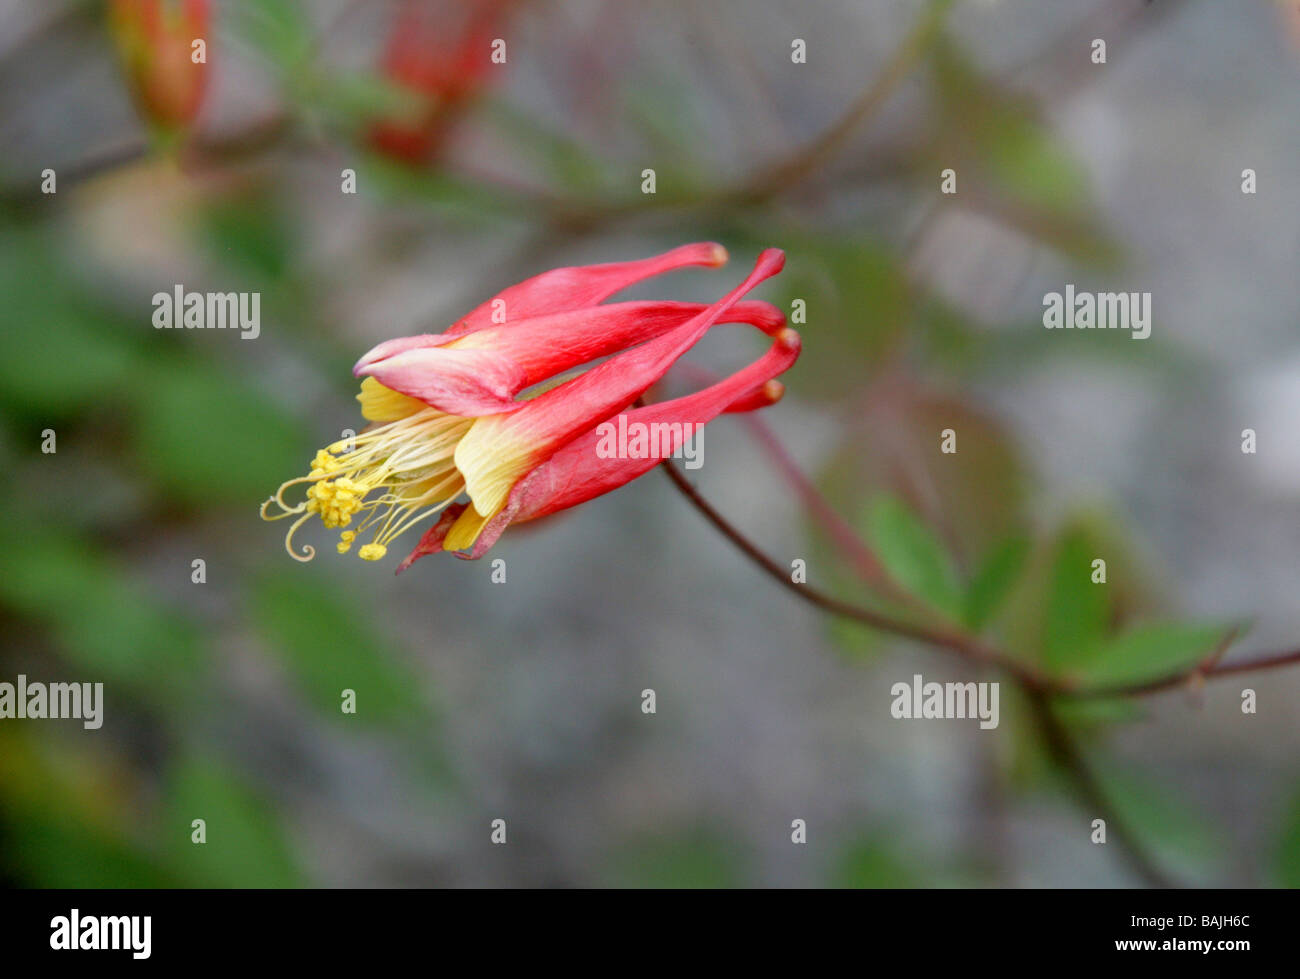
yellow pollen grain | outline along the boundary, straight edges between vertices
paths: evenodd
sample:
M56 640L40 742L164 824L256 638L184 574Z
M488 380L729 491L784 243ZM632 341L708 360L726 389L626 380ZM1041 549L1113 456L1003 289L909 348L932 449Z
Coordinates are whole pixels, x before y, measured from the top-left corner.
M373 561L381 559L385 556L387 549L384 545L373 543L362 545L358 552L359 557L364 560Z

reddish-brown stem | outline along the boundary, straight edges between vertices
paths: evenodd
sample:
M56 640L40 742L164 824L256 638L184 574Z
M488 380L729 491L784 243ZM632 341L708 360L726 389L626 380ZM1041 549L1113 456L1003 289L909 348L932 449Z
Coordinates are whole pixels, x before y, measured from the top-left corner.
M671 462L667 460L661 466L681 493L726 537L756 565L783 587L802 600L833 614L854 620L876 629L948 650L976 664L993 666L1012 676L1027 689L1051 693L1054 689L1050 681L1028 665L1006 656L972 636L951 629L926 626L896 618L834 597L806 584L795 582L785 568L762 551L707 502Z
M763 552L708 503L668 459L661 465L676 487L715 527L764 572L794 595L825 611L851 619L880 630L949 650L975 664L993 666L1009 674L1027 693L1032 710L1054 760L1070 778L1083 802L1105 822L1127 853L1134 869L1145 882L1156 887L1172 886L1108 802L1104 791L1052 708L1051 697L1063 691L1051 678L963 633L917 625L849 603L794 581L785 568Z
M744 415L746 422L779 471L799 496L810 513L823 527L832 541L845 555L857 571L869 584L882 585L886 580L884 569L872 551L847 522L831 506L795 462L767 424L754 413Z

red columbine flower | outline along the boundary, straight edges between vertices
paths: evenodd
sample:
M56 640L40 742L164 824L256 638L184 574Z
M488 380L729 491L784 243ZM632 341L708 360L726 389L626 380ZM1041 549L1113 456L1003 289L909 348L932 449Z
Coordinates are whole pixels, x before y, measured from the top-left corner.
M454 14L445 6L422 0L405 0L396 18L383 57L382 73L391 83L411 96L411 110L397 118L385 119L372 126L370 140L377 149L405 163L422 164L435 154L455 118L483 84L486 73L491 68L490 47L497 27L510 0L462 0Z
M200 108L207 83L206 50L202 62L193 61L194 40L203 40L206 49L209 29L209 0L112 0L110 8L110 28L118 47L133 95L143 114L156 125L169 129L178 129L190 124Z
M750 410L777 401L783 388L773 379L797 359L799 339L776 306L742 299L747 292L782 268L784 253L769 248L738 287L713 305L673 302L603 302L616 292L651 275L690 265L720 266L727 257L720 245L687 245L643 261L556 269L504 290L442 334L403 338L378 345L356 364L363 416L376 423L351 441L339 441L318 452L307 476L286 482L262 510L265 519L298 516L285 540L291 555L309 561L313 548L296 555L291 546L292 532L316 514L329 528L345 528L337 549L346 553L361 534L376 533L358 552L363 559L380 559L393 539L422 520L442 514L401 567L426 554L446 549L479 558L510 524L548 515L622 486L673 453L695 429L723 412ZM714 325L748 323L773 338L772 348L758 361L695 395L626 410ZM598 450L602 423L663 423L670 434L650 457L620 458ZM283 499L286 488L306 482L306 501L292 506ZM560 383L553 379L602 357L609 359ZM528 390L549 381L554 385L537 393Z

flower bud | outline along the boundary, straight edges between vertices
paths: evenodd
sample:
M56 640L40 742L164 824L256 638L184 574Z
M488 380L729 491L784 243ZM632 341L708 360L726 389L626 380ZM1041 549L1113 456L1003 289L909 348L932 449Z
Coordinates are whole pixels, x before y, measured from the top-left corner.
M207 53L209 22L209 0L112 0L109 10L110 30L118 50L134 100L147 120L165 130L182 129L191 123L200 109L207 84Z

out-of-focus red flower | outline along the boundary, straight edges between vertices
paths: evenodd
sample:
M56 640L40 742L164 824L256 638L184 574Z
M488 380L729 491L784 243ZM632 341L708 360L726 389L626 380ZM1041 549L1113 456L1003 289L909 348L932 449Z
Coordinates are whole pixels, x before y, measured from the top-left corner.
M1291 42L1297 51L1300 51L1300 0L1277 0L1280 13Z
M513 0L460 0L453 4L431 0L403 0L388 40L382 64L383 77L411 96L412 107L399 117L380 120L371 127L370 140L375 148L399 161L418 165L426 162L438 152L449 129L471 98L481 90L492 67L490 47Z
M210 11L209 0L111 0L109 11L110 30L118 48L133 96L143 114L153 123L166 129L180 129L192 122L200 108L207 85ZM203 60L195 62L194 40L203 40Z
M338 550L348 551L358 536L375 528L374 538L358 552L365 559L382 558L391 539L428 517L441 515L399 569L427 554L449 549L477 559L512 525L575 506L631 481L677 451L700 427L721 413L753 410L777 401L784 389L773 379L794 364L801 342L775 305L742 297L784 266L783 252L765 250L743 283L712 305L661 301L604 303L613 294L652 275L690 265L720 266L727 256L721 246L701 242L641 261L556 269L506 289L441 334L401 338L378 345L358 362L353 372L364 377L360 398L364 417L378 424L350 441L339 441L318 452L308 475L286 483L262 509L266 519L297 515L292 531L316 514L327 527L346 528L359 515L359 527L343 531ZM747 323L773 338L767 354L748 366L696 394L635 409L633 403L715 324ZM664 434L642 452L605 451L612 432L651 429ZM608 359L531 397L527 391L603 357ZM309 483L305 503L286 504L284 490L297 483Z

